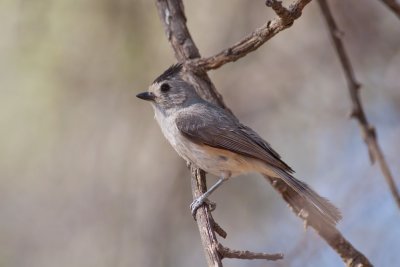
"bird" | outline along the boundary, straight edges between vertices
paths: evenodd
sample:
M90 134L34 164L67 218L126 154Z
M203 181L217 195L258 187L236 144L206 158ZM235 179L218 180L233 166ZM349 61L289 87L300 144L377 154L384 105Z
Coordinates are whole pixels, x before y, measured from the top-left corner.
M281 159L280 155L258 134L249 127L243 124L233 115L228 111L200 97L191 83L185 79L183 63L178 63L171 66L155 79L147 91L137 94L138 98L150 102L154 110L155 118L159 125L163 134L175 150L183 159L201 169L219 178L217 182L202 195L194 200L190 206L194 218L198 208L205 203L209 203L208 197L229 178L248 173L259 173L267 178L278 179L293 190L295 197L292 201L303 201L303 215L311 213L319 220L335 226L342 217L338 208L325 198L319 195L305 183L295 178L293 169Z

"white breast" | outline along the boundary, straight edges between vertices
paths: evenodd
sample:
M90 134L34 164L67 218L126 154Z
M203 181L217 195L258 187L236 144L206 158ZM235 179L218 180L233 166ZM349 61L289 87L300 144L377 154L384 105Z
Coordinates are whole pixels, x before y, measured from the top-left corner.
M229 151L195 143L183 136L177 127L175 122L176 114L171 114L167 117L155 107L155 117L164 135L179 155L187 161L189 161L207 172L217 176L234 176L254 170L253 161L249 161L248 158Z

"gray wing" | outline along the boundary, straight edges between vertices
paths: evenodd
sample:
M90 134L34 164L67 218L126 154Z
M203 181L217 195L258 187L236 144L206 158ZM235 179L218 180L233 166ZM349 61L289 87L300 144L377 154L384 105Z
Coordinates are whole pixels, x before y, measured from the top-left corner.
M266 163L290 173L294 172L286 163L282 161L279 154L265 141L255 132L250 128L242 124L234 117L222 109L216 108L210 105L201 105L199 106L190 108L190 111L180 113L176 118L176 124L181 133L188 138L195 142L218 148L225 149L250 157L258 159Z

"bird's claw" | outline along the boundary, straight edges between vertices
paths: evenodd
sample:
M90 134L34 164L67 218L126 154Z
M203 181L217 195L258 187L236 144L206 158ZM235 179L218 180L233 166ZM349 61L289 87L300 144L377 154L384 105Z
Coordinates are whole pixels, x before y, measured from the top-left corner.
M190 204L190 206L191 212L194 219L196 220L196 217L197 209L203 205L204 204L208 205L209 208L211 212L215 210L216 208L216 203L215 203L211 201L207 198L202 198L201 196L197 198Z

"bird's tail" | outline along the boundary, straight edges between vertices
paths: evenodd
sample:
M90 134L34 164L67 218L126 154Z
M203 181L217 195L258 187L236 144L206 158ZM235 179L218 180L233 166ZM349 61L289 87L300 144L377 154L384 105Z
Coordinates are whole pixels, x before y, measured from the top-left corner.
M299 216L305 220L320 223L327 223L334 226L342 217L342 216L339 210L325 198L320 196L305 183L297 179L283 170L274 167L273 171L280 179L272 177L266 174L264 175L272 184L277 189L278 189L286 201L293 210ZM283 188L286 184L290 188ZM283 181L285 185L282 184Z

